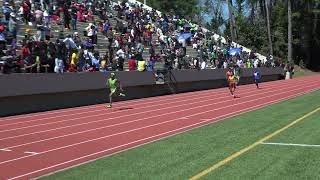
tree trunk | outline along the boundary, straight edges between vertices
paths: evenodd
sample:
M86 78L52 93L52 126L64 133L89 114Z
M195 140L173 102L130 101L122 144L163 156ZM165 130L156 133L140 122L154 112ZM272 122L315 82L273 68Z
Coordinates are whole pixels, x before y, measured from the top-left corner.
M227 0L228 9L229 13L229 19L230 27L231 41L234 42L235 40L234 31L233 16L231 4L230 0Z
M236 20L235 22L235 17L234 13L235 15L234 9L233 2L234 1L230 0L230 4L232 16L233 30L235 40L233 41L236 41L238 37L237 29Z
M267 23L268 36L269 44L269 51L270 55L274 56L273 55L273 47L271 33L270 22L269 9L269 5L268 1L270 0L265 0L266 15Z
M291 63L292 63L292 13L291 4L291 0L287 0L288 4L288 62Z

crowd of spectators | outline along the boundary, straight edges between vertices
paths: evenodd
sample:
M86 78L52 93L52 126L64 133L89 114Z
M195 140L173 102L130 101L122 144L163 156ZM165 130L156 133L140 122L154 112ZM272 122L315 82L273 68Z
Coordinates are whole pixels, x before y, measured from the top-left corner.
M19 5L12 0L5 0L0 15L0 72L8 73L13 72L53 72L58 73L69 72L120 71L124 70L124 65L126 61L130 71L136 70L141 71L153 71L156 64L162 64L169 69L190 69L225 68L232 66L247 68L263 66L277 66L281 65L271 57L264 61L259 60L253 51L249 53L243 52L241 48L234 47L230 40L223 43L221 38L215 39L211 33L206 31L201 27L182 17L173 15L159 14L154 10L149 11L138 4L130 4L126 1L115 3L108 0L86 0L82 1L68 0L23 0ZM107 42L105 52L96 51L95 47L99 44L98 33L102 34ZM63 27L58 37L53 37L53 24ZM78 22L89 24L85 29L78 29ZM24 37L21 42L17 42L17 35L24 31ZM232 49L239 49L235 54L230 53ZM115 19L113 26L109 19ZM20 30L21 26L28 27Z

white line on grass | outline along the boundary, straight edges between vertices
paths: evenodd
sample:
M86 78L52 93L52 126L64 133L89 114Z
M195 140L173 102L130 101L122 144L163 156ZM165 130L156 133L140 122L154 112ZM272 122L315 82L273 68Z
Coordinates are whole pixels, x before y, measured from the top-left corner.
M316 147L320 148L320 145L306 144L299 144L285 143L264 143L266 142L260 144L266 145L270 145L283 146L291 146L306 147Z

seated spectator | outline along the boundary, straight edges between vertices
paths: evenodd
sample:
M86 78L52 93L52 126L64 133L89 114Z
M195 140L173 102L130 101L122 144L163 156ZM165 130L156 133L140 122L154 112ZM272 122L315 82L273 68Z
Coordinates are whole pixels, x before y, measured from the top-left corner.
M0 26L0 50L2 50L6 48L6 42L5 27L4 26Z
M135 71L136 69L136 63L133 57L131 58L130 58L128 62L129 66L129 71Z
M80 22L86 22L86 19L84 15L79 11L77 11L76 17L77 15L77 20Z
M64 68L65 68L63 60L57 57L56 59L55 57L55 63L54 72L57 73L63 73L64 72Z
M140 60L139 62L138 60L138 71L140 71L141 72L146 70L146 62L144 60Z
M154 61L152 61L151 59L147 61L147 63L146 68L148 72L149 70L149 72L154 70Z
M107 65L106 60L102 60L100 63L100 66L99 71L102 72L107 72L108 70L108 69Z

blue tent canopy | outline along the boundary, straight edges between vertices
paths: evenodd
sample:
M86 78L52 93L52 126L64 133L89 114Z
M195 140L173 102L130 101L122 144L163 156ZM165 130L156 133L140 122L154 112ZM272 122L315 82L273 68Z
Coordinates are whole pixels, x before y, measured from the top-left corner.
M192 37L193 36L192 33L181 33L182 34L178 35L178 38L179 40L184 39L188 39Z
M235 56L233 55L239 54L243 51L242 50L241 48L230 48L229 53L229 55Z

